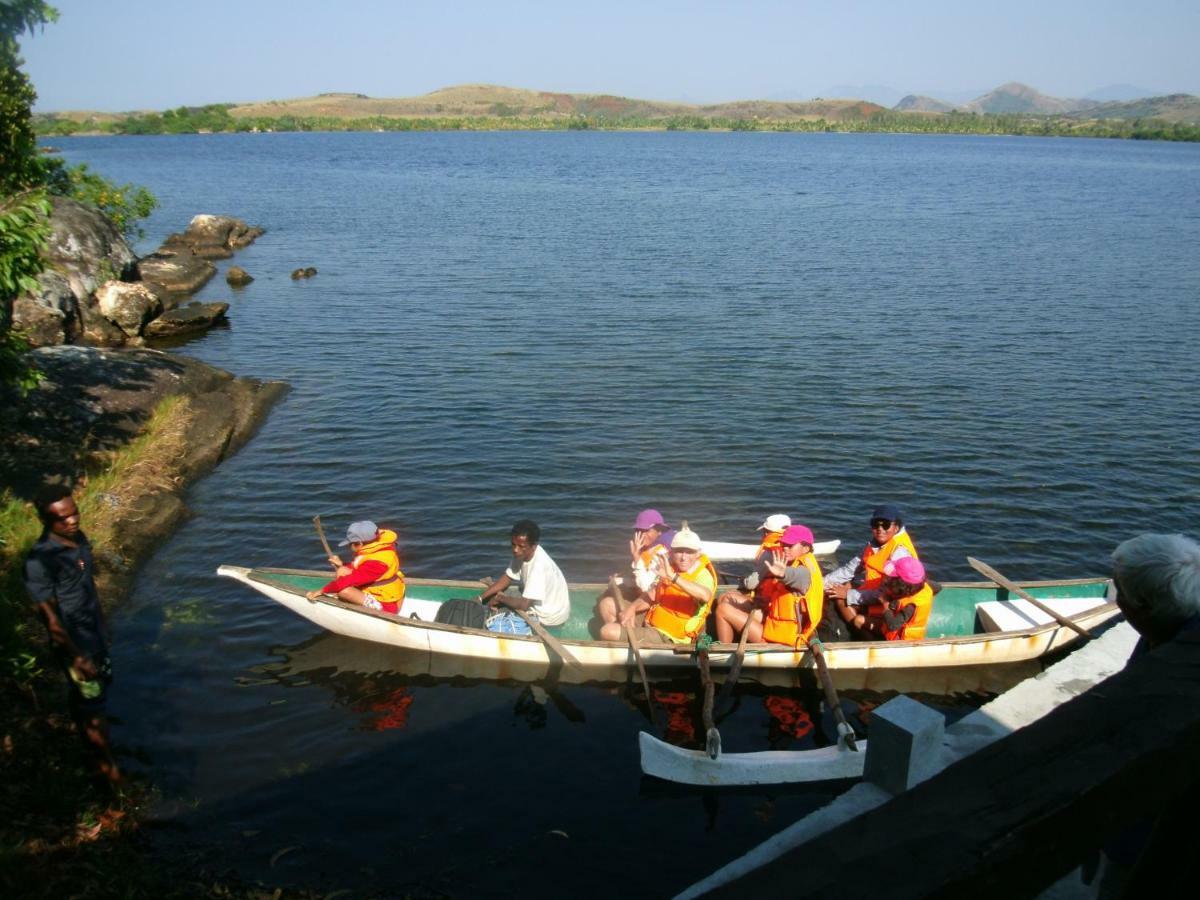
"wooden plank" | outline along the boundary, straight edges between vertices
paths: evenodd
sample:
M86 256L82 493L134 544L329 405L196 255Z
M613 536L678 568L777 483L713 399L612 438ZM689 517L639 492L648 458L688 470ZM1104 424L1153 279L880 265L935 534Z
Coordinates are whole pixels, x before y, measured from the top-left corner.
M769 864L704 896L736 898L861 896L989 898L1033 895L1070 870L1092 851L1140 819L1160 813L1176 797L1200 784L1200 634L1192 631L1140 659L1090 691L1067 702L1042 720L991 745L876 809L786 853ZM897 862L884 865L881 853Z

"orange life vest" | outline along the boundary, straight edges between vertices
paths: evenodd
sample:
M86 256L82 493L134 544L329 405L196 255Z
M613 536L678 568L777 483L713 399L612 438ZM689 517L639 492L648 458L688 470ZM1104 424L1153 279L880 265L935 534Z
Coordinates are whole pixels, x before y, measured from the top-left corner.
M406 588L403 574L400 570L398 553L395 547L397 536L393 530L381 529L375 541L362 545L349 565L355 569L367 560L382 562L387 568L382 577L362 589L369 594L382 602L402 602Z
M645 619L646 624L655 627L674 643L691 643L703 631L718 581L716 571L708 557L701 553L698 562L691 571L677 573L680 579L698 583L701 574L707 571L712 579L713 593L708 602L702 604L675 584L668 581L659 581L655 589L655 600Z
M787 591L778 593L769 602L763 626L763 641L797 647L806 642L820 623L823 609L823 577L814 555L809 553L788 564L794 567L804 566L810 572L810 586L803 596ZM797 619L797 604L801 610Z
M915 606L914 615L906 624L895 630L888 629L882 617L885 609L885 602L882 598L876 602L868 605L866 615L870 617L877 617L884 622L881 632L884 638L889 641L902 640L917 640L925 638L927 622L930 616L934 594L927 582L917 593L899 601L897 605L900 610L909 605Z
M906 530L901 530L882 547L876 548L868 542L861 555L862 566L858 574L862 582L854 585L858 590L874 590L881 586L883 579L883 568L897 547L902 546L906 548L913 558L920 559Z
M755 554L755 560L762 558L767 551L781 548L779 542L783 532L780 531L776 532L766 532Z

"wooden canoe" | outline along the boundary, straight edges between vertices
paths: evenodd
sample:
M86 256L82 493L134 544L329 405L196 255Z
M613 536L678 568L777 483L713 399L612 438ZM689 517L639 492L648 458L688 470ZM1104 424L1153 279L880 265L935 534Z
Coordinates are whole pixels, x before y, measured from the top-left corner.
M402 613L397 617L328 598L310 602L304 595L328 582L328 572L221 565L217 574L239 581L332 633L440 656L547 665L553 661L538 637L507 635L433 622L437 607L446 600L478 595L480 582L409 578ZM925 641L832 643L825 646L828 667L840 673L949 667L991 666L1030 661L1080 640L1078 634L1053 622L1042 624L1009 599L1007 590L988 583L947 583L936 598ZM591 640L586 629L596 599L607 587L601 584L571 585L572 617L566 624L550 629L585 668L602 672L634 665L627 643ZM1023 583L1021 587L1087 630L1118 615L1114 591L1108 578ZM759 672L813 668L810 653L772 644L748 644L742 673L751 679ZM694 666L690 647L644 646L640 650L647 666L658 668ZM981 621L1006 621L1002 615L984 616L976 609L984 602L1021 624L1003 631L982 632ZM713 668L727 668L733 660L736 645L716 643L708 651Z

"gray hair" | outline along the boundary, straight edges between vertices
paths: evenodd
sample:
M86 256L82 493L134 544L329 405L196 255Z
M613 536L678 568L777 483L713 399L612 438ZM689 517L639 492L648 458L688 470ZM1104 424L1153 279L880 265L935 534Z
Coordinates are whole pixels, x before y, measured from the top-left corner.
M1156 629L1176 629L1191 617L1200 614L1200 544L1181 534L1143 534L1120 544L1112 554L1113 576L1119 587L1123 603L1143 614Z

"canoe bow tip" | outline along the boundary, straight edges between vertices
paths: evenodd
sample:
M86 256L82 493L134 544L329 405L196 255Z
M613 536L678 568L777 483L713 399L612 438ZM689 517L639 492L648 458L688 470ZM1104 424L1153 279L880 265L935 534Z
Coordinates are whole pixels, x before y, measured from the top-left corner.
M251 570L251 568L231 565L220 565L215 573L220 576L230 577L239 580L245 580Z

